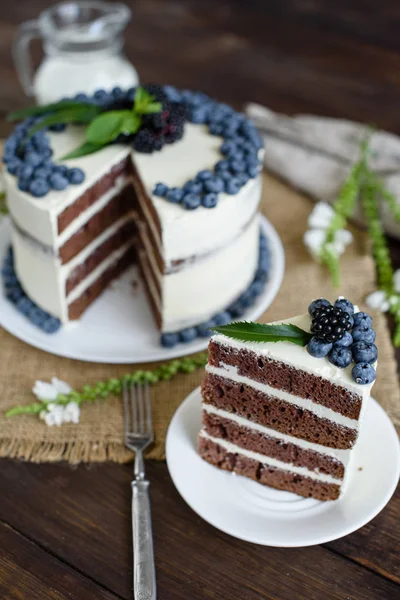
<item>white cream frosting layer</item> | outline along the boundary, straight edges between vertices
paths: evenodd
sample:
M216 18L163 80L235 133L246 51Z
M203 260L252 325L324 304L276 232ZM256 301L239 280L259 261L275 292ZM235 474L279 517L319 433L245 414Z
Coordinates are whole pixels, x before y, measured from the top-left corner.
M240 454L248 458L256 461L266 466L274 467L285 471L303 476L320 482L342 486L343 480L338 479L330 475L322 473L317 473L316 471L312 471L305 467L299 467L291 463L286 463L268 456L245 449L225 440L211 436L205 431L201 430L199 435L222 447L228 452L234 454Z
M230 380L235 382L244 384L265 394L284 401L297 407L311 412L320 418L328 420L338 425L358 430L359 426L359 421L345 416L311 400L296 396L284 391L256 381L247 377L239 375L237 367L230 365L221 362L219 366L206 365L206 371L213 374Z
M218 408L209 404L203 402L202 407L205 412L216 415L222 418L231 420L240 426L260 433L264 435L281 441L285 443L293 444L305 450L310 450L323 455L335 459L346 467L350 459L352 449L345 450L332 448L319 444L313 443L303 439L279 432L258 423L253 422L238 415Z
M352 377L351 372L354 364L344 369L337 367L324 358L317 358L313 357L307 352L307 348L283 341L277 342L258 343L252 342L244 342L221 335L217 335L212 338L214 342L234 349L239 351L244 350L252 351L261 357L266 357L283 362L296 368L323 378L337 385L344 387L358 396L365 400L369 397L373 383L366 385L357 384ZM294 317L278 322L281 323L291 323L304 330L310 331L311 320L309 314Z

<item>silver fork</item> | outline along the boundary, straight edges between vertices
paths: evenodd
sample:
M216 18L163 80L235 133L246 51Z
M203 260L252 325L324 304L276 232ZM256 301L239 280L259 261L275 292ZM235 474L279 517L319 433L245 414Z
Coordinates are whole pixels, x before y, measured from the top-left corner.
M145 479L145 470L143 456L143 452L153 441L153 434L149 387L148 383L129 386L124 382L123 395L125 419L125 444L131 451L135 452L134 473L134 479L132 483L132 521L134 561L133 569L134 600L156 600L156 584L149 491L150 482Z

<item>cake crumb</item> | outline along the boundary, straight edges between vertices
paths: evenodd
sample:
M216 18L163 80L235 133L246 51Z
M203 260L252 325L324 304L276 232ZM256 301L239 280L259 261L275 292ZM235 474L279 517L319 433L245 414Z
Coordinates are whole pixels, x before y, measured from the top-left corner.
M362 471L363 469L363 467L358 467L358 471Z

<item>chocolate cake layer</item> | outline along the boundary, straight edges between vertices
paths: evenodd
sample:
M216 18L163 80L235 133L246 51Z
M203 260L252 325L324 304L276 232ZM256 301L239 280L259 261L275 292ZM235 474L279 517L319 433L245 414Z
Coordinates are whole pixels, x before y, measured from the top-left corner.
M161 238L155 236L153 228L149 224L142 205L144 202L148 206L150 214L150 218L155 218L155 222L157 229L159 226L159 222L158 217L155 213L155 209L148 197L139 199L139 195L141 192L137 180L134 180L133 186L137 201L135 208L138 214L139 225L138 229L140 229L139 233L141 236L146 235L153 249L153 252L158 266L161 273L164 273L165 269L164 261L160 252ZM149 209L151 204L152 210Z
M352 447L357 437L357 431L317 416L313 412L306 410L274 397L265 394L249 386L231 381L208 372L202 384L202 393L205 403L209 404L270 428L311 442L339 449L348 449Z
M301 448L295 444L286 442L267 435L253 429L244 427L233 421L215 414L209 413L203 410L203 425L206 432L212 437L221 438L250 451L256 452L299 467L305 467L312 471L317 470L322 473L330 475L338 479L342 479L344 475L344 468L343 464L333 458L308 449Z
M211 341L209 347L209 364L219 367L220 362L237 367L239 375L284 391L302 398L309 399L352 419L359 419L362 401L361 397L344 388L316 375L303 371L283 362L259 355L252 351L243 349L239 354L236 349Z
M82 263L76 266L70 274L66 282L66 296L70 293L73 288L77 285L102 262L113 252L122 246L134 236L135 232L135 225L133 221L126 222L126 223L92 252L90 256Z
M159 329L163 328L162 327L162 316L156 303L154 298L152 290L150 286L150 280L152 280L152 272L148 264L147 258L143 250L139 246L137 254L137 262L141 276L141 279L144 285L146 292L152 311L155 321Z
M220 446L212 441L199 436L198 451L201 457L211 464L219 468L245 476L262 484L281 490L289 491L296 494L306 497L312 497L322 501L335 500L339 497L340 489L339 485L316 481L310 478L279 469L275 467L271 467L239 454L230 453Z
M75 201L75 202L66 208L58 216L57 225L59 234L76 218L85 210L94 203L114 186L117 178L124 174L128 175L131 173L130 160L129 155L128 157L115 166L106 174L97 181L80 196Z
M131 186L126 186L120 193L115 195L103 208L96 213L74 234L69 238L59 250L59 255L63 265L69 261L86 247L91 242L106 229L115 222L134 208L135 204L135 200Z
M82 293L83 294L68 306L68 315L70 320L78 319L86 309L102 292L109 284L114 279L120 275L127 267L134 263L136 254L133 246L132 246L113 264L101 274L97 280Z

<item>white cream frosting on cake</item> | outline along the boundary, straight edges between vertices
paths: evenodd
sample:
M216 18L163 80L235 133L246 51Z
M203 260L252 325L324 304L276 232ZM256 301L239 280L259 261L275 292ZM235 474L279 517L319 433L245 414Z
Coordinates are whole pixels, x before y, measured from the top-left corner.
M72 271L81 264L104 242L130 219L135 219L135 201L132 197L132 212L111 225L70 260L62 264L59 254L59 249L117 194L132 182L131 174L125 172L117 179L112 187L69 223L64 230L58 233L57 217L112 169L130 156L159 221L160 232L149 213L148 221L164 265L163 273L157 266L149 243L145 251L153 273L153 281L149 286L155 303L162 312L162 331L172 331L204 321L236 299L249 285L256 270L259 250L258 207L261 194L261 176L251 179L234 195L220 193L217 206L211 209L201 207L191 211L152 194L155 184L161 181L170 187L180 187L203 169L211 169L222 157L219 151L222 139L209 134L205 126L186 123L184 136L181 140L149 155L133 152L131 146L111 145L94 154L62 162L70 167L79 167L85 172L85 179L80 185L69 185L64 191L52 191L42 198L37 198L18 189L16 177L6 172L7 201L14 225L12 237L16 273L24 290L39 306L65 322L69 321L68 306L82 293L134 242L129 241L105 261L71 292L65 294L65 284ZM83 141L83 129L72 125L63 133L49 133L55 160L59 159ZM161 292L161 299L156 292L156 278ZM148 204L142 204L142 212L149 212Z

